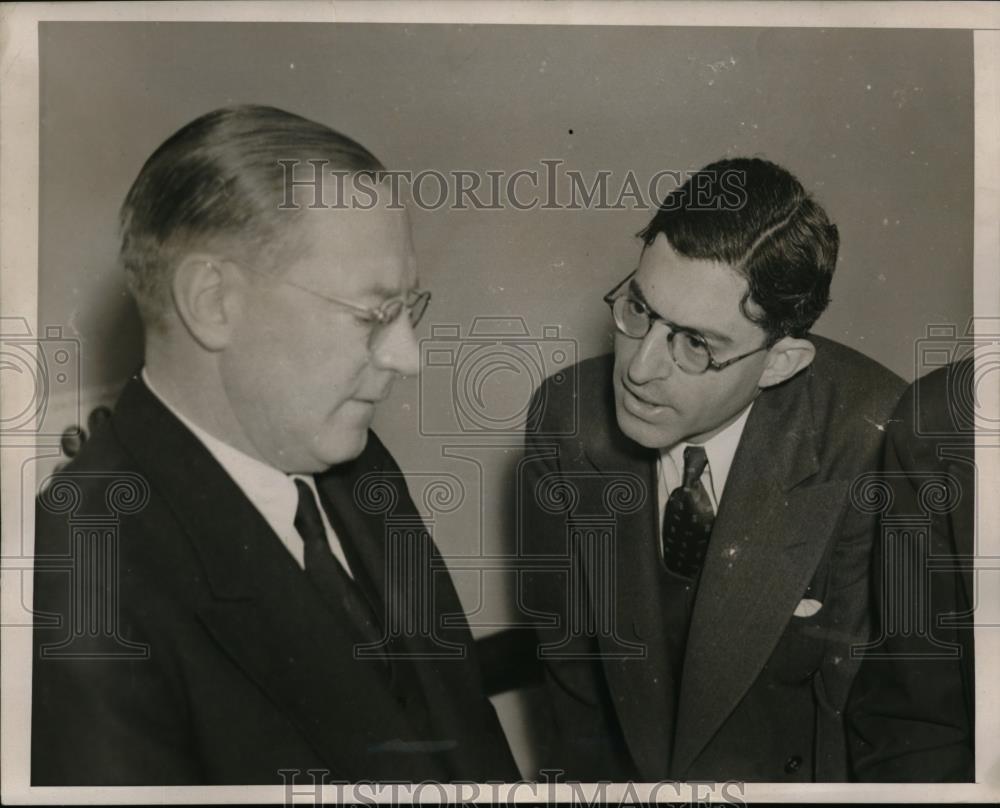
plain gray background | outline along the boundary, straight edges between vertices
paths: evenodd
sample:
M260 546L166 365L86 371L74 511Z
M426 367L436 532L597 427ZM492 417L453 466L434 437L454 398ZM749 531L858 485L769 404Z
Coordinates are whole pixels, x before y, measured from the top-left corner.
M200 114L229 103L269 103L323 122L361 141L393 169L484 172L540 168L540 159L558 159L589 177L604 169L620 180L630 170L643 179L662 169L692 170L723 156L759 154L787 166L817 197L840 228L842 248L830 307L814 330L873 356L908 380L914 377L916 342L931 324L967 325L972 309L973 160L972 37L965 31L322 24L44 23L40 27L41 91L39 327L59 325L81 344L83 408L105 400L141 361L141 333L115 262L117 208L146 157L171 133ZM415 211L413 221L422 282L435 295L419 336L428 338L434 325L453 325L464 336L475 317L519 318L534 337L557 325L559 343L582 359L610 349L610 324L601 295L635 266L640 248L634 234L649 220L649 210L506 211ZM420 435L421 409L439 418L455 410L454 373L438 365L423 381L401 380L377 417L376 428L413 480L414 493L437 475L452 474L464 488L459 508L428 516L445 556L475 558L509 552L513 546L510 492L518 442L517 429L449 438ZM513 580L483 563L455 576L476 633L491 632L513 616ZM499 364L482 385L481 414L516 422L535 378ZM530 765L523 699L508 696L497 703L521 762ZM553 341L542 341L542 356L551 357Z

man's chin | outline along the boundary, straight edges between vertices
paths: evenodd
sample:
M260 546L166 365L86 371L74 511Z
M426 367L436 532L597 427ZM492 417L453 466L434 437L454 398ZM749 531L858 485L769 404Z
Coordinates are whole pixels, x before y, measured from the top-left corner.
M353 430L350 435L338 435L336 440L325 446L317 446L316 457L316 464L320 466L319 471L323 471L333 466L350 462L358 458L365 450L368 439L368 428Z
M635 416L620 406L616 408L617 421L622 434L641 446L651 449L659 449L671 446L678 441L672 430L664 426L651 424Z

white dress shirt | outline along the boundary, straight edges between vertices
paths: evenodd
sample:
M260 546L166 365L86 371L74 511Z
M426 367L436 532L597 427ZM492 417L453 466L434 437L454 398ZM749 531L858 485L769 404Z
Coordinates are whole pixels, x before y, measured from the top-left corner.
M317 504L332 552L349 575L353 576L340 542L320 502L312 475L289 475L228 445L191 422L157 391L144 367L141 373L142 379L154 396L195 435L261 514L299 565L304 569L304 541L293 526L298 504L298 495L294 480L301 479L310 487L317 499Z
M713 508L717 513L733 460L753 404L751 403L738 418L723 430L702 444L707 456L708 462L700 479L711 501ZM659 523L661 531L667 501L672 491L683 483L684 451L686 447L697 444L681 442L668 449L661 450L658 465L658 491Z

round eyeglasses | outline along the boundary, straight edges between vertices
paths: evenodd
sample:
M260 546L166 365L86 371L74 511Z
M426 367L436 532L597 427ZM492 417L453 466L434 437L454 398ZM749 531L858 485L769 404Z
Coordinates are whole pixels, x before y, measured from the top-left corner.
M646 303L634 296L629 285L636 272L633 272L606 295L603 299L611 308L617 329L630 338L644 339L656 321L662 322L667 329L667 345L674 363L684 372L695 375L704 373L710 370L719 371L751 355L770 349L768 344L722 362L715 360L704 337L695 331L675 326L649 307Z

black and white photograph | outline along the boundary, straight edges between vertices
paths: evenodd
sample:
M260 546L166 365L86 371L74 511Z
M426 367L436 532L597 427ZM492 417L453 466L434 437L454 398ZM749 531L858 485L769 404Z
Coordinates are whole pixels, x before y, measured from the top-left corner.
M1000 3L350 3L132 3L5 3L0 10L0 263L2 410L2 799L6 804L452 802L564 803L989 802L1000 795L1000 504Z

